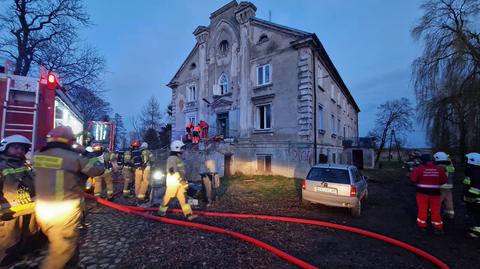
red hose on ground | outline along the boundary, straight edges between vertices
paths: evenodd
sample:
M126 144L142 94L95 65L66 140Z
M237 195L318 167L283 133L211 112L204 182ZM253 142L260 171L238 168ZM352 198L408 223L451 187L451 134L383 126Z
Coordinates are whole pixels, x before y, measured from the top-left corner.
M85 194L86 198L94 200L99 203L126 213L135 215L154 220L166 223L171 224L188 227L194 227L200 229L209 231L221 234L226 234L240 239L258 246L280 257L293 264L302 268L307 268L312 269L319 268L303 261L280 250L274 247L256 239L239 233L224 229L212 226L191 222L177 220L161 217L151 215L139 212L140 210L135 207L125 206L119 205L100 198L94 196L89 194Z
M398 240L382 235L361 229L343 225L336 224L328 222L313 220L297 218L276 216L245 214L225 213L209 212L195 211L195 214L204 216L217 217L240 218L252 218L266 220L270 220L296 223L307 224L342 230L359 234L380 240L397 246L405 249L431 262L440 268L445 269L450 267L432 255L418 248ZM127 206L128 209L139 211L158 211L154 208L146 208ZM172 212L177 213L181 213L182 211L178 209L173 209Z

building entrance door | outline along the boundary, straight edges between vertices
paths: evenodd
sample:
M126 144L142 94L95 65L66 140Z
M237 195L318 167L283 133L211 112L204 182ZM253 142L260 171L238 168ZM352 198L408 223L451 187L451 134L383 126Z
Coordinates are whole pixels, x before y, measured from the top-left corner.
M228 113L219 113L221 114L217 114L217 134L219 135L223 135L224 139L226 137L228 137Z

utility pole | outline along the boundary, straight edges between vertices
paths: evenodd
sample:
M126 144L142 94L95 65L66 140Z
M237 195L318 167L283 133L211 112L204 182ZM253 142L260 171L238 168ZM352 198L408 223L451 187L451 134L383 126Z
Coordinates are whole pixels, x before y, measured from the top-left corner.
M272 17L271 19L272 15L272 13L270 9L269 12L269 22L273 21L272 20Z

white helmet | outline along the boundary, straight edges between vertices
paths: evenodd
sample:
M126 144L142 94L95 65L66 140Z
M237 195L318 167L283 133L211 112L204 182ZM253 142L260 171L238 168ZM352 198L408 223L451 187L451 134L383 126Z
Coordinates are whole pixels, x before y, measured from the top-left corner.
M92 153L93 152L93 148L91 146L87 146L85 149L87 152Z
M449 155L444 152L438 152L433 155L434 159L434 161L448 161L449 159Z
M181 141L177 140L176 140L172 142L170 146L170 150L173 152L180 152L182 151L182 147L186 145Z
M148 143L147 142L143 142L141 145L141 148L147 149L148 147Z
M474 153L469 153L465 155L467 159L467 163L473 165L480 166L480 154L478 153L472 152Z
M0 141L0 152L4 152L10 144L21 144L27 147L31 147L31 143L29 139L21 135L14 135L6 137Z

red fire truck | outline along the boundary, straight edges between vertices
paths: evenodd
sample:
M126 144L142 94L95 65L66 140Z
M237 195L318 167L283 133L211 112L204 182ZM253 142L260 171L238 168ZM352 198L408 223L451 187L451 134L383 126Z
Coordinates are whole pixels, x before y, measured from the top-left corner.
M113 122L107 121L89 121L87 129L92 136L92 144L96 143L100 143L111 152L113 152L115 144L114 145L115 130L115 126Z
M1 107L0 116L1 138L15 134L20 134L32 140L32 153L36 149L40 148L46 144L46 134L53 128L60 125L70 126L75 134L79 134L83 129L83 120L80 113L59 83L55 74L45 72L41 72L40 78L12 75L5 71L0 73L0 103Z

